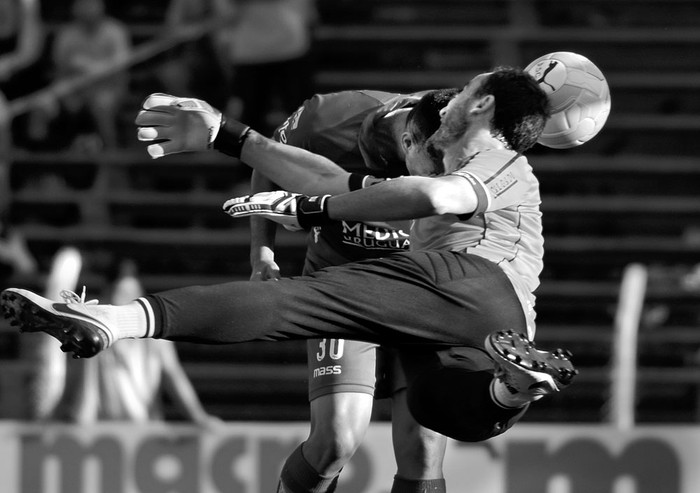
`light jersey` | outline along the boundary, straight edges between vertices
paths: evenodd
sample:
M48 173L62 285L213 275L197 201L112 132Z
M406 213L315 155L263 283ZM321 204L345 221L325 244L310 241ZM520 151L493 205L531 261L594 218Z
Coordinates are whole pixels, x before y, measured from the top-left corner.
M345 91L336 93L316 95L309 99L275 131L273 138L278 141L308 150L326 157L348 171L380 177L394 177L407 174L403 158L398 154L390 126L383 118L390 111L414 106L424 93L405 95L374 91ZM342 221L320 228L314 228L309 235L307 257L315 265L336 265L361 259L381 257L398 250L407 250L409 245L409 233L388 227L376 227L349 221Z
M468 216L445 215L416 219L411 223L411 250L438 250L461 251L481 256L498 264L506 273L513 285L525 313L530 337L534 337L535 328L534 293L539 284L539 275L543 267L543 240L540 204L539 183L525 157L509 150L486 150L471 156L453 175L462 177L471 184L478 198L478 204L475 213Z

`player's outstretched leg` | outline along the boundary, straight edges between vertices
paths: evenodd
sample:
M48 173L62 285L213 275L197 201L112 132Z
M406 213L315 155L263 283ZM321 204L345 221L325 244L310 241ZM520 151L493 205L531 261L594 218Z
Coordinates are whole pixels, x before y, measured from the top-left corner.
M499 331L489 335L486 339L485 344L487 350L496 363L496 372L494 382L492 386L492 394L497 403L503 404L507 407L513 407L537 400L545 395L560 391L569 385L578 373L571 361L571 354L567 351L559 349L552 351L544 351L536 349L535 344L523 334L518 334L513 331Z
M20 331L33 332L44 332L60 341L63 352L72 352L75 358L90 358L109 346L115 341L114 332L109 325L123 322L123 320L114 320L104 310L105 305L99 306L92 302L85 302L84 298L67 291L61 293L66 302L60 303L40 296L27 290L11 288L3 291L0 297L4 317L10 319L11 326L18 326Z

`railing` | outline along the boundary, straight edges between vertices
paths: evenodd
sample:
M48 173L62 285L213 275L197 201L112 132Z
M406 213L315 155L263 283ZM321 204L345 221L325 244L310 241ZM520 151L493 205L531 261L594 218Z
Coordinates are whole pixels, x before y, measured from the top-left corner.
M643 308L647 284L647 268L640 264L631 264L625 269L621 283L619 299L614 325L613 348L613 361L611 375L611 392L609 420L619 429L627 430L633 427L635 423L635 411L637 376L637 343L639 326Z
M206 35L226 25L232 20L228 16L198 23L173 33L169 33L135 47L129 57L108 67L86 74L60 80L41 90L10 102L8 106L8 114L13 118L28 112L34 107L44 101L58 99L82 89L125 70L137 64L142 63L183 43L193 41Z

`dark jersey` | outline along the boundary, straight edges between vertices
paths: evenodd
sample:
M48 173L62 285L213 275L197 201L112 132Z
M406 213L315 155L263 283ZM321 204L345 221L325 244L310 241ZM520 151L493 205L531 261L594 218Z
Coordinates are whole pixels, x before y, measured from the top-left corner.
M403 158L398 154L390 126L383 117L393 110L412 107L423 94L402 95L376 91L346 91L332 94L316 95L309 99L282 124L274 133L275 140L325 156L348 171L383 177L394 177L407 174ZM408 232L349 221L340 221L331 225L313 229L309 235L307 259L318 266L335 265L362 259L380 257L397 250L405 250L409 247Z

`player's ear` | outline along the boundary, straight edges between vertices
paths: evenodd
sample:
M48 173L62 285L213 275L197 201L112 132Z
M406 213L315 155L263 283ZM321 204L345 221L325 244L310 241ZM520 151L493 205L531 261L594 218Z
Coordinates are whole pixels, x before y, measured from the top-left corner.
M495 98L492 94L487 94L476 99L470 111L475 114L480 114L488 111L495 107Z
M415 143L412 137L410 132L406 131L402 133L401 138L400 144L402 149L405 154L409 152L408 151Z

